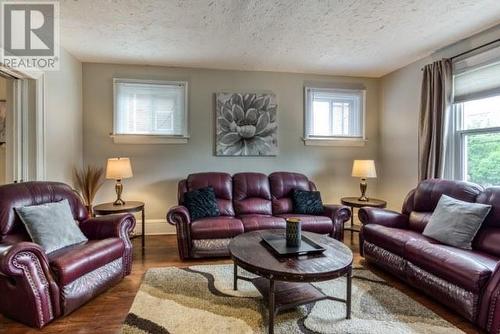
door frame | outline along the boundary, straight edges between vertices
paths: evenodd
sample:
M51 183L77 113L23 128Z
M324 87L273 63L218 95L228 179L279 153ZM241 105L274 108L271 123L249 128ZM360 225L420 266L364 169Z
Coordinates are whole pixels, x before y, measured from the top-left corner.
M46 141L45 84L45 72L37 71L24 72L11 69L0 64L0 71L14 79L12 99L13 128L12 132L14 140L13 145L13 154L15 157L12 162L13 180L8 181L20 182L30 180L43 181L46 177ZM35 104L34 108L35 112L35 150L34 175L30 178L27 163L22 163L28 161L28 155L27 144L28 146L27 109L29 100L27 79L33 80L35 85Z

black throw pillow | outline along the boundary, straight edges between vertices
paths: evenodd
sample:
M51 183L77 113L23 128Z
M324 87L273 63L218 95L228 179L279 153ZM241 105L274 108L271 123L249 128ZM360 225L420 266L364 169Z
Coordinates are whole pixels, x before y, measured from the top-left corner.
M296 189L294 189L292 195L294 213L303 214L315 215L319 215L323 214L324 210L322 201L321 196L319 191L307 191Z
M188 210L190 214L191 220L195 220L200 218L209 217L215 217L220 215L219 209L217 203L214 190L211 186L187 192L184 195L184 203Z

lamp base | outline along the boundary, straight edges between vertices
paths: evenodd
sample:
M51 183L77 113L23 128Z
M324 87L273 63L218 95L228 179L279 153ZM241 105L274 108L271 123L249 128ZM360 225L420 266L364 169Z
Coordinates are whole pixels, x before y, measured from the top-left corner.
M363 201L364 202L369 201L369 200L365 195L367 187L367 185L366 178L362 178L360 184L361 195L358 199L359 201Z
M125 200L124 202L121 198L116 200L113 203L114 206L118 206L125 205Z
M122 184L120 179L118 179L117 181L116 179L115 189L117 197L117 198L113 203L113 205L118 206L124 205L125 203L126 202L121 199L121 195L123 190L123 184Z

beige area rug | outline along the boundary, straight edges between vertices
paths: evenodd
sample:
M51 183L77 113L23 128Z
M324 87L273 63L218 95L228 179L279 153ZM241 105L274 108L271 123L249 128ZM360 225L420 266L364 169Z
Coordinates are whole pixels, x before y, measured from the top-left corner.
M205 334L242 333L267 333L267 310L260 295L250 282L239 280L239 291L232 291L232 265L202 265L182 269L173 267L152 269L148 270L122 329L122 333L201 333ZM353 273L352 302L352 320L345 320L345 304L328 300L318 302L279 314L275 321L275 333L287 334L298 333L378 333L383 334L400 333L462 333L460 330L427 308L387 284L384 280L363 268L355 268ZM331 281L314 284L328 295L345 298L345 278L341 278ZM244 276L253 277L249 273L242 272Z

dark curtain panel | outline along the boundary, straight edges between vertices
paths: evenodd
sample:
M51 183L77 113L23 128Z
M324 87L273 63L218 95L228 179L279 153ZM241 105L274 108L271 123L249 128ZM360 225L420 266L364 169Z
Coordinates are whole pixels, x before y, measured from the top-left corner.
M444 174L444 159L446 151L446 134L448 125L449 113L452 101L452 64L450 59L443 59L423 67L423 74L421 96L419 131L419 180L434 178L442 178Z

